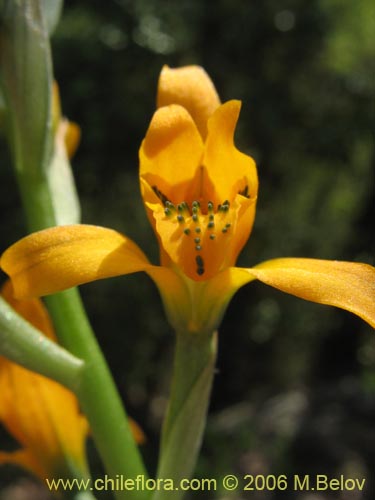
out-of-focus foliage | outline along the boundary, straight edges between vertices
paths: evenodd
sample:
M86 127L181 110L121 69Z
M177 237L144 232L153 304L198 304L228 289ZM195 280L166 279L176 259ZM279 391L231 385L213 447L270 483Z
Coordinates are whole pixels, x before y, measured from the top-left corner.
M254 155L259 166L260 188L257 216L253 233L240 258L239 265L251 265L276 256L298 256L374 262L374 153L371 123L373 119L375 54L374 6L372 0L281 0L248 1L156 0L66 0L62 17L52 39L55 75L60 85L64 113L82 127L82 143L73 163L83 208L83 222L104 225L124 232L146 249L150 258L157 262L157 247L142 206L137 179L137 151L154 110L157 78L162 65L201 64L209 72L223 100L239 98L243 103L236 140L240 149ZM229 309L220 332L220 350L208 430L196 476L215 477L231 473L347 474L349 478L366 476L369 496L371 483L375 488L371 466L375 461L375 342L371 329L348 313L304 302L253 282L238 293ZM82 290L90 317L131 414L142 424L149 439L143 450L151 472L155 466L159 428L168 389L173 333L166 323L156 290L145 276L139 275L86 285ZM7 155L3 153L1 171L2 249L23 234L22 216ZM303 499L301 492L254 494L253 499ZM224 492L193 494L191 498L224 499ZM328 491L324 499L335 498Z

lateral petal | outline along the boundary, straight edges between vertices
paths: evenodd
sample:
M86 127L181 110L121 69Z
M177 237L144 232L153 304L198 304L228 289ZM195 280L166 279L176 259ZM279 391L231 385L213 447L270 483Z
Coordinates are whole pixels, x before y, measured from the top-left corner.
M250 277L254 277L266 284L306 300L338 307L354 313L375 328L375 268L367 264L350 262L297 258L281 258L264 262L255 267L246 270Z
M20 240L5 251L0 260L0 266L12 279L15 297L20 298L33 297L51 294L68 288L99 279L127 274L145 270L150 264L146 257L136 244L121 234L113 230L97 226L85 225L69 225L56 227L34 233Z
M239 151L234 144L234 134L241 106L241 101L231 100L220 106L213 114L208 123L208 133L205 148L205 154L203 163L206 167L210 177L214 182L216 192L218 197L223 201L226 199L231 200L239 193L255 201L257 196L258 186L258 180L256 166L253 158Z
M162 196L177 203L186 199L187 183L193 179L196 171L201 162L203 151L203 143L196 126L190 114L182 107L178 105L171 105L158 109L154 114L139 153L140 161L140 178L144 180ZM143 190L141 194L145 197L146 194ZM145 202L149 201L148 197L144 199Z

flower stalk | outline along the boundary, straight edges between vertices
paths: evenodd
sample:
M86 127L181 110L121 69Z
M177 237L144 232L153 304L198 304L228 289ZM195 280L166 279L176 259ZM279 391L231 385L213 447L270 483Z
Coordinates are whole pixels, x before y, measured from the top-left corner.
M132 478L142 475L147 476L138 448L135 443L124 408L104 358L84 311L80 296L77 289L71 289L49 297L45 300L56 326L57 334L61 342L69 350L77 354L86 361L85 369L82 373L80 385L76 392L84 413L89 421L93 437L108 474L110 478L115 478L117 474ZM119 491L115 493L117 500L128 499L147 499L149 495L147 491Z
M183 479L188 479L192 476L200 448L205 425L215 367L217 350L217 332L210 334L203 334L187 332L177 332L172 385L169 403L163 427L162 438L157 476L162 479L173 479L175 486ZM182 499L184 491L180 490L172 491L156 491L152 500L172 499L177 500Z
M81 374L84 364L82 360L50 340L19 315L1 296L0 298L0 352L9 359L31 370L43 375L47 376L60 383L72 390L77 390L80 384Z

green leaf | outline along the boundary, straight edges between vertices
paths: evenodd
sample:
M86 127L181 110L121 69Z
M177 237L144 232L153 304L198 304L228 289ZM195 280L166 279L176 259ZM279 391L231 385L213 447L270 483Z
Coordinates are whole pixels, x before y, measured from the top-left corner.
M55 147L54 153L48 168L47 176L49 188L51 195L57 225L74 224L79 223L81 219L80 205L70 164L66 155L57 147Z
M42 0L41 4L43 11L47 29L50 36L54 31L59 21L61 15L63 4L63 0Z
M15 166L18 172L26 174L31 179L40 177L43 173L50 160L52 149L52 119L51 112L52 90L52 66L48 34L43 19L43 14L40 2L36 0L3 0L1 12L0 51L0 80L7 105L7 124L9 140L13 154Z
M28 222L31 231L58 224L71 224L80 222L80 207L69 161L56 144L54 136L58 123L53 123L52 100L52 91L53 75L48 31L58 19L62 4L61 0L4 0L0 12L1 16L0 33L0 81L5 102L4 112L6 129Z

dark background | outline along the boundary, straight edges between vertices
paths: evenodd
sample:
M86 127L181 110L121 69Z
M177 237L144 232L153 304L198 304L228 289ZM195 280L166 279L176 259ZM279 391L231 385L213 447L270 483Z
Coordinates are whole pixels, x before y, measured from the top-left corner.
M83 222L113 227L134 239L155 263L158 257L156 241L146 219L138 186L138 149L154 110L157 79L162 65L200 64L209 72L223 101L237 97L244 102L235 139L239 149L255 157L261 182L255 229L237 264L247 267L273 257L294 256L360 261L374 264L374 154L373 143L375 44L372 0L266 0L262 1L220 0L216 2L197 0L166 1L150 0L66 0L61 20L52 40L55 76L59 83L64 114L82 126L82 143L72 163L83 210ZM195 477L221 477L226 474L323 474L367 479L366 492L355 495L341 492L255 492L243 496L222 491L191 494L191 499L241 499L356 500L373 498L375 458L375 340L370 326L346 312L301 301L254 282L235 295L220 330L219 355L207 431ZM157 291L149 278L141 274L85 285L82 290L88 313L130 414L140 423L148 437L142 451L151 473L156 467L159 430L168 392L174 335L166 322ZM6 146L2 141L0 176L1 249L26 233ZM4 486L23 480L19 473L2 468L0 478ZM23 498L3 488L2 500ZM90 446L93 469L100 471L98 460Z

